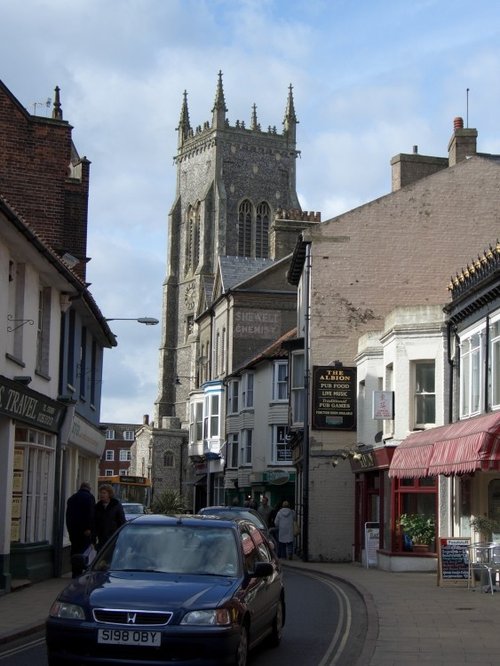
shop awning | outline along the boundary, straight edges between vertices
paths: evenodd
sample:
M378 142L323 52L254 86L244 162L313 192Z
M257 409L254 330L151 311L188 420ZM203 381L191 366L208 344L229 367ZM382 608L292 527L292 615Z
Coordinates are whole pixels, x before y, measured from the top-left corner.
M428 475L428 466L432 455L433 447L433 439L428 436L430 430L413 433L409 436L395 448L389 470L389 477L406 478L424 477Z
M488 471L500 470L500 411L487 414L447 425L413 433L398 445L394 453L388 476L399 478L434 476L441 474L455 474L470 473L477 470Z

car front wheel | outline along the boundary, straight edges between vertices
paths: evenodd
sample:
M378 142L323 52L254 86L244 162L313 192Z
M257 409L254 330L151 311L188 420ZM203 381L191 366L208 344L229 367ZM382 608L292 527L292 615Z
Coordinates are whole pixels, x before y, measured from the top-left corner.
M273 621L272 632L270 636L269 641L270 646L274 647L278 647L281 641L282 637L282 632L284 616L283 602L280 598L277 608L275 617Z
M247 662L248 652L248 629L246 625L243 625L241 629L240 638L236 654L235 663L234 661L235 666L246 666Z

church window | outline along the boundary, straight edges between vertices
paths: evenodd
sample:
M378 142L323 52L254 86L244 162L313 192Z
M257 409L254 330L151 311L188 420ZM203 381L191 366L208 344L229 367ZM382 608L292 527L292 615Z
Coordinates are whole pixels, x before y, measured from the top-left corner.
M269 256L269 230L270 208L266 202L262 202L255 208L248 199L242 202L239 207L238 222L238 256L243 256L265 258Z
M238 256L252 256L252 229L253 207L249 200L245 200L240 204L238 220L239 220L238 238Z
M255 256L264 258L268 257L269 251L269 207L266 202L262 202L257 207L255 238Z

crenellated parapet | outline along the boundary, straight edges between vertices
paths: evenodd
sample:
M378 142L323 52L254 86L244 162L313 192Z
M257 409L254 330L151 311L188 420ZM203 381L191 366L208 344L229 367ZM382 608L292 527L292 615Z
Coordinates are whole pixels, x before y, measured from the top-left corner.
M321 213L313 211L305 211L298 209L290 209L286 210L284 209L278 208L275 215L275 220L288 220L308 222L314 222L321 223Z

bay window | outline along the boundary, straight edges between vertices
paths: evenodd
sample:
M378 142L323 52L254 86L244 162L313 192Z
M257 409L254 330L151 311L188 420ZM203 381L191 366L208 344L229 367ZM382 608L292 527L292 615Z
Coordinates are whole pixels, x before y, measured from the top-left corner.
M460 382L460 413L461 417L466 417L478 414L481 410L482 388L482 367L483 361L482 342L482 337L483 331L476 329L460 339L460 367L461 371Z

